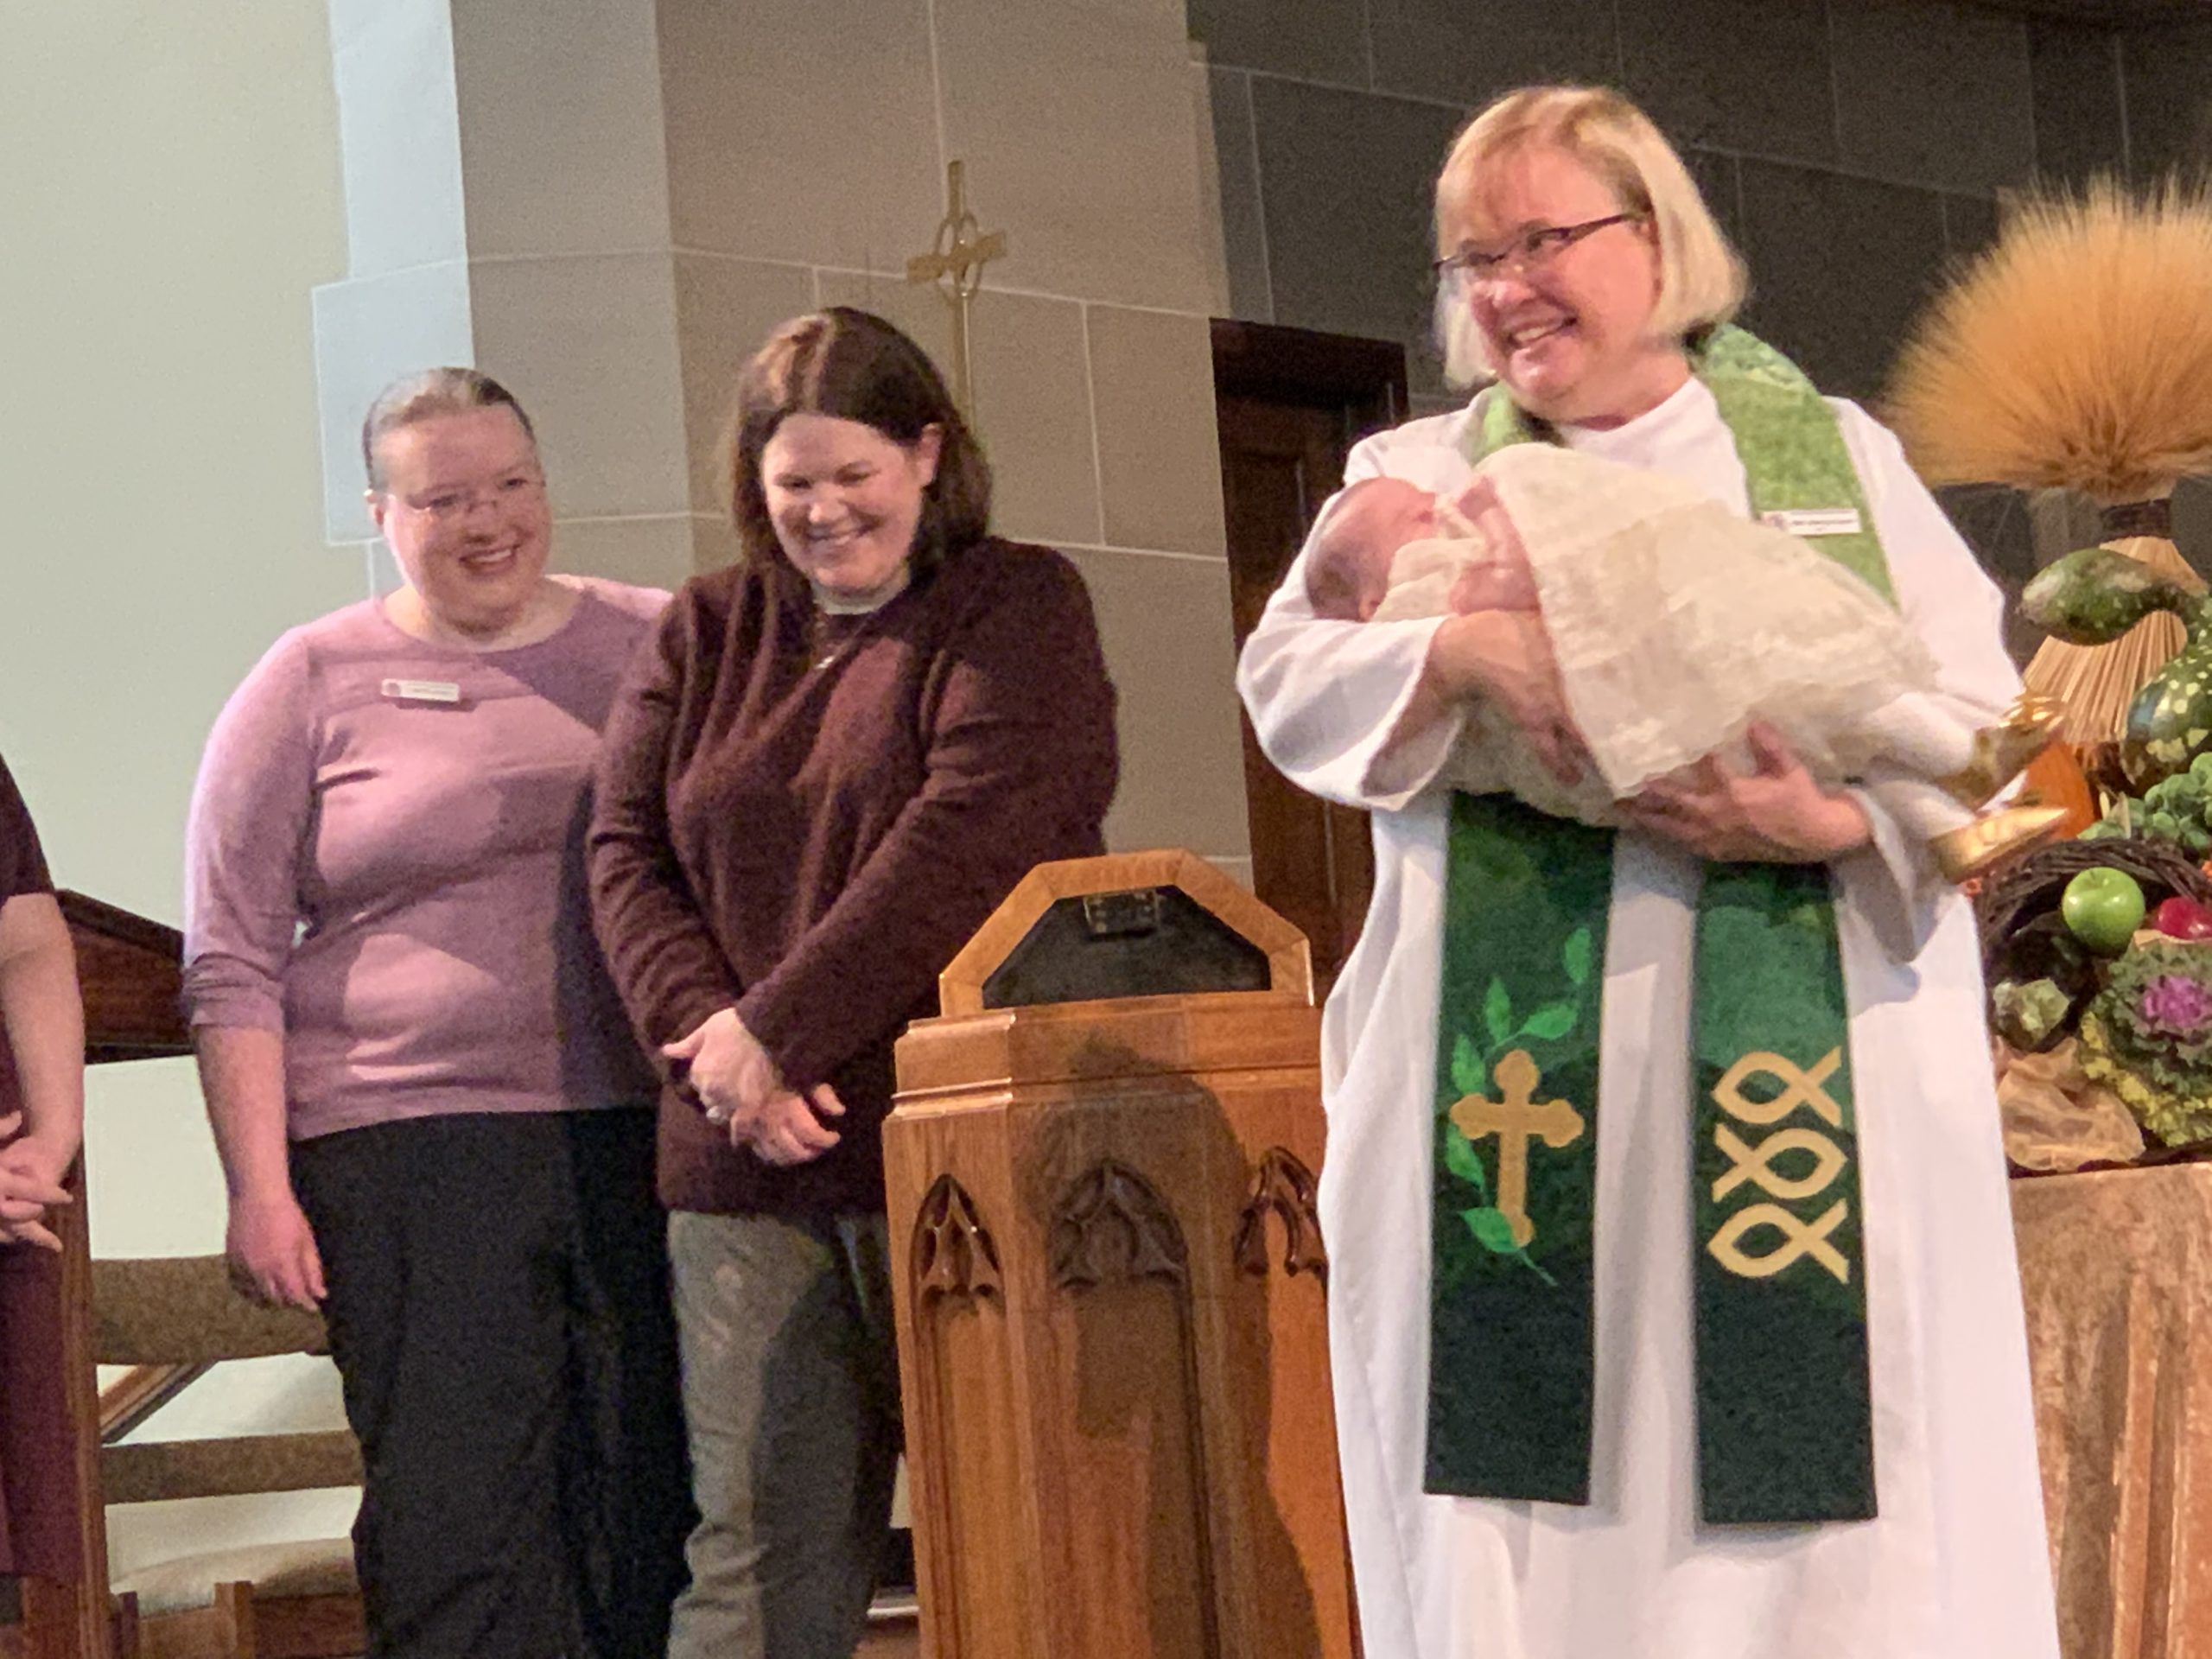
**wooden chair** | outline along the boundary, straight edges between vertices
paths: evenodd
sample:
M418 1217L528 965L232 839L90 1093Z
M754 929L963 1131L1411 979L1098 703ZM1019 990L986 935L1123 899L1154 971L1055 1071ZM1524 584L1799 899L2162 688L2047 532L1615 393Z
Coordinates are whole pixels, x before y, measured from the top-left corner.
M345 1431L226 1440L116 1444L205 1370L224 1359L323 1350L324 1334L317 1316L257 1309L235 1294L220 1258L95 1262L90 1258L80 1167L70 1179L78 1199L57 1217L63 1245L54 1341L67 1390L67 1427L79 1520L71 1573L19 1581L21 1624L0 1645L35 1659L330 1659L362 1651L361 1617L346 1540L164 1563L111 1587L106 1526L108 1503L359 1484L359 1453ZM191 1043L179 1009L181 938L175 930L73 893L59 895L76 945L90 1064L189 1054ZM100 1363L132 1368L104 1395L96 1378Z
M110 1583L118 1610L118 1659L332 1659L362 1650L361 1616L349 1540L334 1539L192 1554L139 1568ZM310 1313L260 1308L237 1294L220 1257L93 1262L92 1359L96 1364L129 1366L155 1408L221 1361L327 1351L321 1319ZM99 1452L99 1500L109 1505L359 1486L362 1464L354 1438L344 1429L215 1439L114 1441L115 1430L152 1414L145 1409L118 1414Z

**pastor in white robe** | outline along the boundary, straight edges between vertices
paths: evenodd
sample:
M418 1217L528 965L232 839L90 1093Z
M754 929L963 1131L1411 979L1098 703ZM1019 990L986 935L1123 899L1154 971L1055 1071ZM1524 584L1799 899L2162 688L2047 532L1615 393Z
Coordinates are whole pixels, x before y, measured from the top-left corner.
M1668 843L1629 831L1618 837L1605 978L1597 1181L1594 1442L1588 1506L1427 1496L1422 1491L1427 1387L1433 1092L1449 791L1434 782L1465 715L1393 741L1438 620L1360 624L1318 620L1306 601L1300 556L1245 645L1238 682L1266 753L1300 787L1372 812L1376 877L1365 929L1326 1006L1322 1039L1329 1135L1319 1209L1329 1249L1332 1354L1346 1510L1366 1651L1388 1659L2056 1659L2058 1650L2018 1281L1972 912L1929 865L1925 849L1865 798L1875 844L1837 861L1837 920L1848 995L1863 1193L1878 1518L1813 1527L1706 1529L1698 1522L1692 1322L1690 967L1699 861ZM1937 662L1939 691L1979 723L1999 716L2019 687L1999 640L1999 597L1885 431L1853 404L1834 401L1904 615ZM1694 378L1662 405L1618 429L1561 430L1573 448L1676 477L1747 516L1746 476L1709 391ZM1454 493L1469 480L1466 411L1414 421L1356 447L1346 481L1381 474Z

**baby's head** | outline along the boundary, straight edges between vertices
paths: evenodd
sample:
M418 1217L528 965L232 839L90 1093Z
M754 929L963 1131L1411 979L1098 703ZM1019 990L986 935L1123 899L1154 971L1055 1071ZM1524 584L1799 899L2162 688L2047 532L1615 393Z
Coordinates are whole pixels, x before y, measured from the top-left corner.
M1357 482L1344 490L1325 513L1306 563L1306 585L1309 602L1316 615L1333 620L1365 621L1371 618L1387 594L1392 560L1402 545L1434 535L1435 497L1401 479L1378 477Z

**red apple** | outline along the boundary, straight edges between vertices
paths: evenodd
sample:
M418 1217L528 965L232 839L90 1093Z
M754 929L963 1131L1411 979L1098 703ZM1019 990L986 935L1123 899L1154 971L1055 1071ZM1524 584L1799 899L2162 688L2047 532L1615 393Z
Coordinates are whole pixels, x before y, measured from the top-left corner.
M2212 937L2212 910L2190 898L2177 894L2163 901L2158 907L2153 918L2153 925L2157 931L2172 938L2183 940L2202 940Z

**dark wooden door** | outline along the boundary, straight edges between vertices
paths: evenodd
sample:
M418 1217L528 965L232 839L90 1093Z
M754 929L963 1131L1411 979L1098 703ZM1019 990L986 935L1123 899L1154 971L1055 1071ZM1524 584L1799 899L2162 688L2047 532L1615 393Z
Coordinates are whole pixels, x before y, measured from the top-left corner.
M1399 346L1268 326L1217 321L1214 325L1215 372L1234 625L1239 649L1301 544L1319 506L1341 483L1346 454L1357 439L1402 416L1405 387L1403 352ZM1372 886L1372 858L1366 814L1319 800L1291 785L1262 755L1248 718L1244 721L1244 762L1255 893L1301 930L1311 942L1317 987L1326 988L1357 939Z

